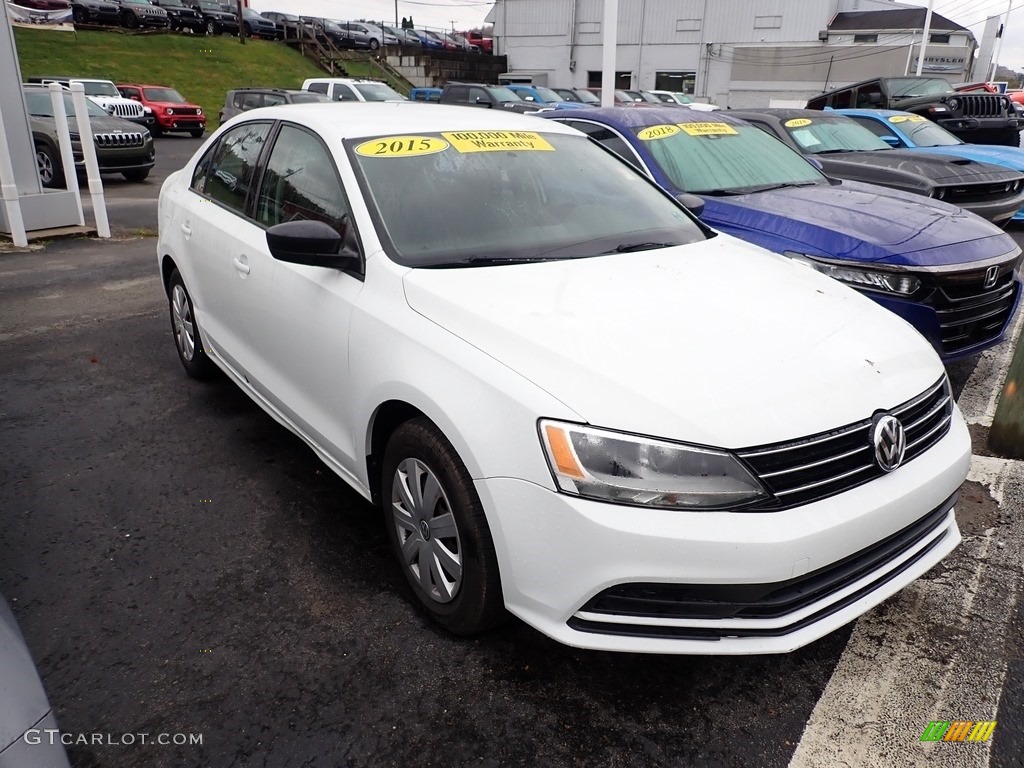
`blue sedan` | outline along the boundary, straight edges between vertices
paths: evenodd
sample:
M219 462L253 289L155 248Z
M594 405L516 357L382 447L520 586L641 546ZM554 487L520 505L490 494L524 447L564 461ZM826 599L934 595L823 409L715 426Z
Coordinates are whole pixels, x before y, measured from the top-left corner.
M1010 146L967 144L940 126L918 115L902 111L862 109L840 109L833 111L853 119L894 148L909 149L920 149L931 154L943 154L996 165L1024 172L1024 149ZM1024 207L1013 216L1011 221L1024 221Z
M539 119L553 119L575 127L644 172L712 227L800 261L859 290L911 323L930 341L945 362L972 355L1001 342L1019 301L1021 250L1003 230L977 216L940 201L870 184L827 179L813 163L762 130L722 112L702 113L674 108L603 108L571 113L556 111L537 113Z

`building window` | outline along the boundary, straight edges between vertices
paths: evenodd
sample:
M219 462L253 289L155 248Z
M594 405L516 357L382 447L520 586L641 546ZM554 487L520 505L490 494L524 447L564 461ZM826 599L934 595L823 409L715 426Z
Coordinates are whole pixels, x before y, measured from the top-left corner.
M781 28L782 16L755 16L754 23L754 29L777 29Z
M701 19L677 19L676 24L676 32L687 32L700 31L702 22Z
M949 44L951 36L948 34L931 34L929 37L929 43Z
M626 90L632 88L631 72L627 71L621 71L615 73L615 89L619 89ZM602 71L588 71L588 79L587 88L602 88Z
M855 34L853 42L856 43L878 43L878 34Z
M601 24L598 22L580 22L578 26L578 30L580 34L598 34L601 30Z
M655 90L663 90L675 93L684 93L690 95L694 94L695 90L695 81L696 73L691 71L681 71L677 72L655 72Z

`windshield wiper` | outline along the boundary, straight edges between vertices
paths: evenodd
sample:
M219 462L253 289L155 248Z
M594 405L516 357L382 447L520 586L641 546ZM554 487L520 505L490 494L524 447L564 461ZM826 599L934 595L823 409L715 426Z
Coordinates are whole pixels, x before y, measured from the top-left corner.
M741 188L718 188L720 189L701 190L692 192L692 194L698 195L717 196L735 196L747 194L748 190Z
M607 253L626 253L672 247L680 243L646 242L638 242L636 243L623 243Z
M517 256L507 257L485 256L472 256L452 261L421 265L430 268L447 268L487 266L511 264L531 263L558 260L554 258L539 256Z
M812 186L817 186L818 182L809 181L807 182L788 182L773 184L769 184L753 187L746 188L746 192L753 193L782 189L795 188L802 188Z

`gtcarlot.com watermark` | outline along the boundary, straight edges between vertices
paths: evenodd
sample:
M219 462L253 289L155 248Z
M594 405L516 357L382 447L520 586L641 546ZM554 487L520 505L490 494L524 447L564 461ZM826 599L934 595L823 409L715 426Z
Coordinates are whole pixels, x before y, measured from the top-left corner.
M56 729L29 729L23 736L24 741L29 745L47 744L54 745L59 743L65 746L115 746L154 745L194 746L203 744L203 733L160 733L154 734L146 732L126 733L63 733Z

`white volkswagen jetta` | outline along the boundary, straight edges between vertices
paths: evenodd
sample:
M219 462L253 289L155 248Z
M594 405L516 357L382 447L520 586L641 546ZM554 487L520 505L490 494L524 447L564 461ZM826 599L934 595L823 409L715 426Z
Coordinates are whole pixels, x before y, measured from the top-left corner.
M969 463L969 439L938 357L910 326L856 293L802 265L708 230L645 178L579 133L549 121L477 110L404 104L360 105L360 109L318 104L250 111L226 124L161 188L158 258L180 360L192 377L222 370L271 415L303 439L337 474L382 508L395 554L419 603L442 625L459 634L483 631L511 612L560 642L587 648L667 653L761 653L793 650L848 622L914 580L950 552L960 539L952 505Z

